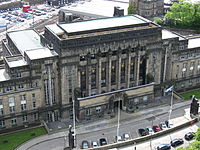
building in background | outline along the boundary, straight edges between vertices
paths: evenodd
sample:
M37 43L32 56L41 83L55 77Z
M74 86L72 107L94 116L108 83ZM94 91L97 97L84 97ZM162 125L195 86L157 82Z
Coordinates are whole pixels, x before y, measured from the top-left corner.
M129 0L129 5L133 6L135 9L137 14L143 16L141 17L150 18L161 16L163 16L164 12L164 0Z

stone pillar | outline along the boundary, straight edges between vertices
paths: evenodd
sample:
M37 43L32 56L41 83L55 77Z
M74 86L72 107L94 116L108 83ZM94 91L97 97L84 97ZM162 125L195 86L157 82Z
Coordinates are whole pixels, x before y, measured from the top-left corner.
M136 76L135 74L136 80L136 86L140 85L139 84L139 76L140 62L140 55L139 50L136 58L136 66L135 64L136 68L136 72L135 70Z
M80 79L81 75L80 77L80 72L77 68L77 87L81 87L81 82L80 84L81 81Z
M97 93L100 94L101 92L101 67L102 69L101 64L101 59L99 59L98 62L97 75Z
M117 89L120 89L121 81L121 56L119 53L118 57L117 66L116 65L116 70L117 82L116 80L117 84Z
M126 65L125 75L126 73L125 80L126 84L126 88L129 88L130 82L130 70L131 60L131 56L128 54L126 62L125 66Z
M107 70L106 74L106 78L107 84L106 82L107 88L107 92L110 92L111 90L111 67L112 63L111 65L111 61L110 57L112 56L108 56L108 62L107 66L109 66L105 69Z
M146 71L145 84L147 83L147 77L149 64L149 60L148 56L145 57L146 61Z

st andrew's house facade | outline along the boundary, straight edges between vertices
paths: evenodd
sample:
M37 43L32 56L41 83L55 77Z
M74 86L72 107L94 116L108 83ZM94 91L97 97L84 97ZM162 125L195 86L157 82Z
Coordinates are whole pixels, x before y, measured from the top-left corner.
M164 30L156 24L137 15L131 15L132 16L115 17L68 23L47 25L43 34L39 34L33 30L27 30L8 32L3 42L4 62L0 70L1 77L0 86L1 90L0 97L0 108L1 112L0 121L0 127L10 127L19 125L28 124L41 120L49 122L56 121L65 118L69 118L72 114L72 100L75 100L75 104L76 118L81 121L89 119L94 116L102 116L114 112L114 108L120 106L122 110L129 112L133 112L141 106L154 101L155 97L162 95L164 89L175 83L175 90L183 90L189 88L199 87L200 77L200 42L200 38L188 39L180 35Z

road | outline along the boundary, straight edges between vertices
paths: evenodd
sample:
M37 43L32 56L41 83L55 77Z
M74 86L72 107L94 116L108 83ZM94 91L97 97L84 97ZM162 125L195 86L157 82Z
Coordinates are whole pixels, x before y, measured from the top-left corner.
M168 119L168 114L167 112L163 114L155 116L154 113L161 111L162 108L158 108L149 112L145 112L141 113L141 117L136 120L131 120L121 123L120 129L119 132L121 136L124 133L129 133L131 136L131 138L135 138L139 136L137 130L140 128L144 128L152 125L152 117L153 115L155 119L154 121L153 119L153 124L159 124L159 123ZM117 129L117 125L112 125L114 126L110 127L100 130L89 132L89 128L85 126L85 130L88 130L88 133L85 133L77 134L77 144L78 148L80 148L82 140L86 140L90 142L93 141L97 141L101 138L103 137L107 139L108 143L112 143L114 142L114 138L116 135ZM40 149L47 150L63 150L64 144L65 144L64 139L64 137L60 137L59 139L46 141L29 148L29 150L36 150ZM173 121L173 118L183 117L185 113L185 110L187 110L189 106L184 106L180 108L172 111L171 117ZM167 138L169 142L169 136L165 136L167 137L161 137L160 139L156 139L154 143L152 140L152 146L154 146L154 147L163 141L168 141L164 138ZM183 130L179 131L181 136L181 137L188 131ZM172 135L180 135L175 132L171 134L172 137L176 137ZM145 146L149 147L148 141L147 140L146 144L142 144L142 146L147 145ZM98 125L104 126L105 124L103 123L101 124ZM121 115L125 115L122 112ZM190 128L186 129L190 131ZM92 128L92 127L93 126L89 127ZM68 146L68 141L67 144Z

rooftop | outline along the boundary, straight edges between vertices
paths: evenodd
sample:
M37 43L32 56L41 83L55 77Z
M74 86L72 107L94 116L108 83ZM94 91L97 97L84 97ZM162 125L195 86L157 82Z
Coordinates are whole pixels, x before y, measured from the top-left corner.
M54 51L52 51L42 45L41 46L40 38L39 34L36 31L32 30L20 30L22 31L17 31L9 32L8 35L14 43L23 56L24 56L24 53L26 53L28 57L32 60L46 58L55 56L59 55ZM8 65L11 67L15 67L25 65L27 64L23 57L15 57L15 60L13 56L12 60L11 58L9 58Z
M164 29L162 31L162 39L167 39L174 38L178 37L180 41L181 40L184 40L184 38L178 34Z
M133 25L147 23L148 23L152 22L144 18L137 15L131 15L131 16L113 17L97 19L84 21L68 23L63 24L59 24L60 27L68 33L80 32L85 31L89 31L99 29L103 29L117 27Z
M46 58L57 56L59 55L53 50L52 51L47 48L43 48L45 47L39 49L35 49L29 50L25 52L30 59L31 60L41 59Z
M27 65L27 63L22 56L11 56L9 57L5 57L5 59L7 63L10 68L18 67Z
M0 81L5 81L10 79L9 75L7 74L5 69L0 69Z
M196 37L198 38L194 38L188 39L188 48L190 49L191 48L195 48L200 47L200 37Z
M9 32L8 35L12 40L18 49L21 53L23 55L24 55L24 51L32 49L44 48L43 47L40 42L40 36L33 30L22 30L20 31Z

